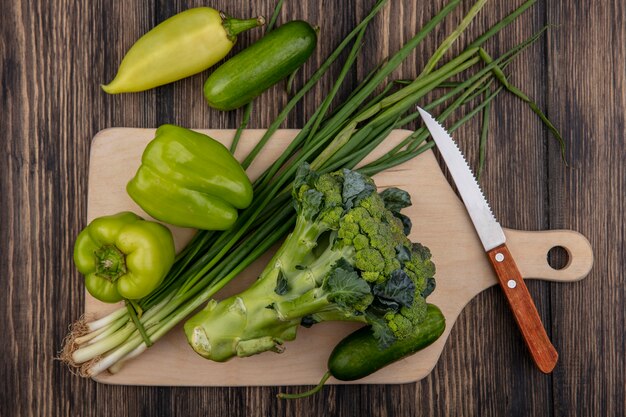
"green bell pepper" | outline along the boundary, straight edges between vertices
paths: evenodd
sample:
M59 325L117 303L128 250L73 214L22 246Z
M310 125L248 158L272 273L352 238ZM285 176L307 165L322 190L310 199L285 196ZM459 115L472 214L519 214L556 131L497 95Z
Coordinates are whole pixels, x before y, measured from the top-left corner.
M227 230L234 224L238 215L237 209L244 209L251 203L253 192L251 183L242 167L224 145L206 135L174 125L163 125L157 129L155 138L148 144L142 156L142 163L136 174L127 185L127 191L131 198L146 212L155 219L178 226L209 230Z
M174 262L175 250L172 234L166 227L158 223L144 220L132 212L123 212L113 215L100 217L94 220L78 235L74 249L74 261L78 269L85 277L85 285L90 294L100 301L112 303L126 299L133 300L143 298L152 292L162 281Z

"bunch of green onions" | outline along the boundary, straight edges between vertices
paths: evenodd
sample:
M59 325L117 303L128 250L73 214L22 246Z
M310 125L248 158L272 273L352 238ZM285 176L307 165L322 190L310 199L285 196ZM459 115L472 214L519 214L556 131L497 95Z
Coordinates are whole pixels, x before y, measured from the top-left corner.
M61 359L77 369L81 376L94 376L106 370L117 372L125 361L137 356L212 297L218 291L287 234L293 226L295 218L290 202L291 183L298 166L306 160L316 171L327 172L343 168L353 169L395 129L403 127L420 116L414 106L435 88L443 91L440 97L424 106L427 110L440 109L438 118L442 123L459 108L466 108L465 114L450 129L455 130L475 115L486 110L503 87L510 89L502 71L519 52L538 38L538 33L496 59L491 59L481 47L484 42L530 7L536 0L529 0L470 44L466 49L443 65L438 66L440 60L482 7L487 0L478 0L455 30L441 45L426 64L421 74L409 82L386 82L389 75L416 47L458 4L460 0L452 0L394 55L374 69L333 112L329 113L330 105L357 58L367 26L387 1L378 0L370 12L337 47L300 90L295 94L241 164L247 168L276 131L296 104L318 81L348 46L352 45L338 77L324 100L302 129L272 165L266 169L254 183L255 198L251 206L242 212L233 228L223 232L199 231L180 254L164 282L154 293L131 306L123 307L104 317L90 322L80 320L74 324L64 344ZM426 128L418 128L384 156L358 168L362 172L371 175L406 162L432 147ZM504 86L492 88L493 80L499 81ZM463 81L452 81L469 72Z

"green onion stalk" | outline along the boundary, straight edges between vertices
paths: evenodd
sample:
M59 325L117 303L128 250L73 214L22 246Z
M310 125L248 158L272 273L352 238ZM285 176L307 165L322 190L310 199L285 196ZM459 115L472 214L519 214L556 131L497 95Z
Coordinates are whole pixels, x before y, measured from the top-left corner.
M307 161L317 171L328 172L344 168L357 169L370 176L408 161L432 147L426 129L422 127L411 132L388 153L366 164L361 163L394 129L402 128L420 117L415 106L434 90L443 92L440 96L423 106L428 110L438 112L441 123L454 114L459 119L450 127L453 131L487 108L503 87L494 87L501 77L501 73L517 54L537 39L540 32L499 57L486 59L482 44L515 19L536 1L529 0L483 34L459 54L440 66L441 59L484 4L484 0L477 1L456 29L442 43L416 79L400 82L387 81L389 76L436 26L458 5L460 0L452 0L398 51L375 68L331 114L329 109L347 75L351 72L362 47L362 42L367 26L385 5L386 0L377 0L370 12L345 38L285 106L250 153L243 159L242 165L247 168L271 138L293 108L338 59L346 48L350 48L335 82L323 101L284 151L254 182L254 202L241 213L234 227L224 232L199 231L181 253L161 286L149 296L135 303L138 314L135 318L125 306L100 319L88 322L82 319L72 325L60 358L69 365L77 368L80 375L90 377L105 371L117 372L124 362L137 356L210 299L232 279L288 234L295 222L295 214L290 203L291 184L298 166Z

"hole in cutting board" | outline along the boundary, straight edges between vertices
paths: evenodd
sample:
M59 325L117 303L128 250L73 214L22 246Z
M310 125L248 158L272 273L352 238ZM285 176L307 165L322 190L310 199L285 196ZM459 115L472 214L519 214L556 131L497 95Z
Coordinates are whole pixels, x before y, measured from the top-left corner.
M550 267L556 270L561 270L568 266L570 261L570 255L566 248L559 246L555 246L548 251L547 256L548 263Z

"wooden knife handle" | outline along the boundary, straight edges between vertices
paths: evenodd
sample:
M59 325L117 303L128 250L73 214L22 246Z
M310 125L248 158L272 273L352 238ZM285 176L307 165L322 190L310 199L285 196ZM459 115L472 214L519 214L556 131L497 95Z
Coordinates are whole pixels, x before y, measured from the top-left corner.
M558 361L558 354L551 342L544 328L535 305L513 258L506 245L506 243L487 252L516 321L533 358L538 368L545 373L551 373Z

